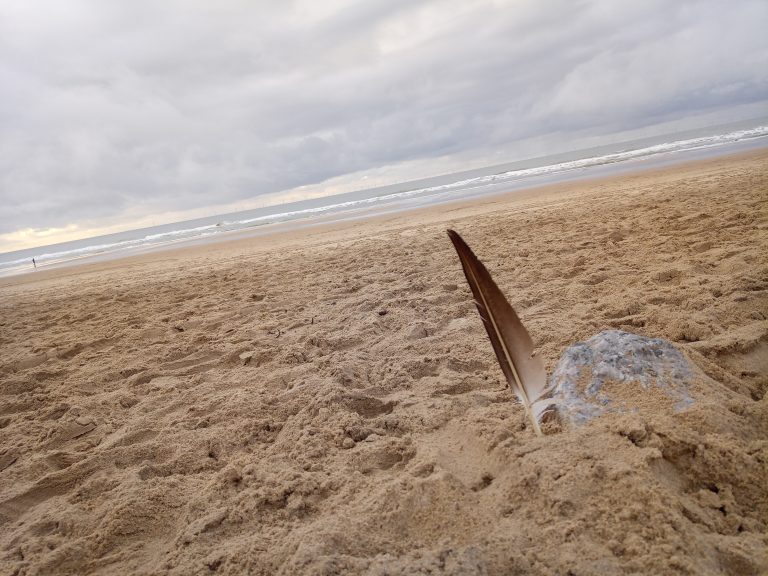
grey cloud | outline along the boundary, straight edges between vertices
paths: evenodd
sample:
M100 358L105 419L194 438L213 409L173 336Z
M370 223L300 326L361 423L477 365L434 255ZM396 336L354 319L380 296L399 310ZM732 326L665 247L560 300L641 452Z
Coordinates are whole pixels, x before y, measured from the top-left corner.
M76 222L86 225L172 210L219 205L351 173L409 161L451 156L460 170L463 155L503 147L524 153L526 140L551 138L552 152L577 145L581 138L768 100L768 42L764 39L768 5L761 0L617 3L609 0L533 2L380 1L350 4L322 14L306 15L327 3L222 1L216 3L187 1L108 3L87 0L0 4L0 234L24 227L54 227Z

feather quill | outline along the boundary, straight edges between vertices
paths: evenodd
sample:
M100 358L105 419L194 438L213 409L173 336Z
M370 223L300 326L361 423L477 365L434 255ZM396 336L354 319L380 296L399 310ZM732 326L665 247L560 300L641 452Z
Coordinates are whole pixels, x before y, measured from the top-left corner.
M484 324L498 361L510 387L521 402L536 434L542 435L539 420L551 403L542 399L548 391L546 379L546 372L542 361L535 353L532 340L513 308L496 284L486 268L475 255L459 234L452 230L447 230L448 234L458 254L465 275L474 297L476 306Z

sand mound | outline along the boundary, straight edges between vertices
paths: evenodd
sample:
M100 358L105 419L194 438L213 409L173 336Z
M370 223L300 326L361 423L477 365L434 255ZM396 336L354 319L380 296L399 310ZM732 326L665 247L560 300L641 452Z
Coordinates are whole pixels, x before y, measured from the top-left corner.
M555 194L436 211L274 239L262 239L5 282L0 307L0 574L694 574L759 574L768 571L766 474L767 464L768 239L766 153L604 182L567 187ZM671 340L696 368L689 386L693 404L678 414L668 402L649 402L638 414L606 414L580 428L535 437L527 427L522 409L506 388L444 229L459 229L511 298L551 370L565 347L610 328ZM641 388L624 390L629 400L643 398Z

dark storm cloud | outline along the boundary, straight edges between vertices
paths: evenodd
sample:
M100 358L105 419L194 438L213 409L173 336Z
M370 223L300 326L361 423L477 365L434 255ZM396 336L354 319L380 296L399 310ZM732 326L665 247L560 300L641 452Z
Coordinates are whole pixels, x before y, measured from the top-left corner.
M315 2L181 1L108 3L91 0L24 3L0 0L0 232L135 219L150 213L218 205L399 162L460 155L550 135L561 149L584 137L768 100L768 4L761 0L621 2L609 1L372 1L351 4Z

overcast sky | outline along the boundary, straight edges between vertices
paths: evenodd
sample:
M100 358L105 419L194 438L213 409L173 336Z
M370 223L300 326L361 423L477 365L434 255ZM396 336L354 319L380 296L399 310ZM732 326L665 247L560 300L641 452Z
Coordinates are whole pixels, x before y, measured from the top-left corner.
M697 124L768 111L768 3L764 0L635 0L448 0L276 1L233 0L0 0L0 251L242 207L423 176L596 143L603 136L681 119Z

